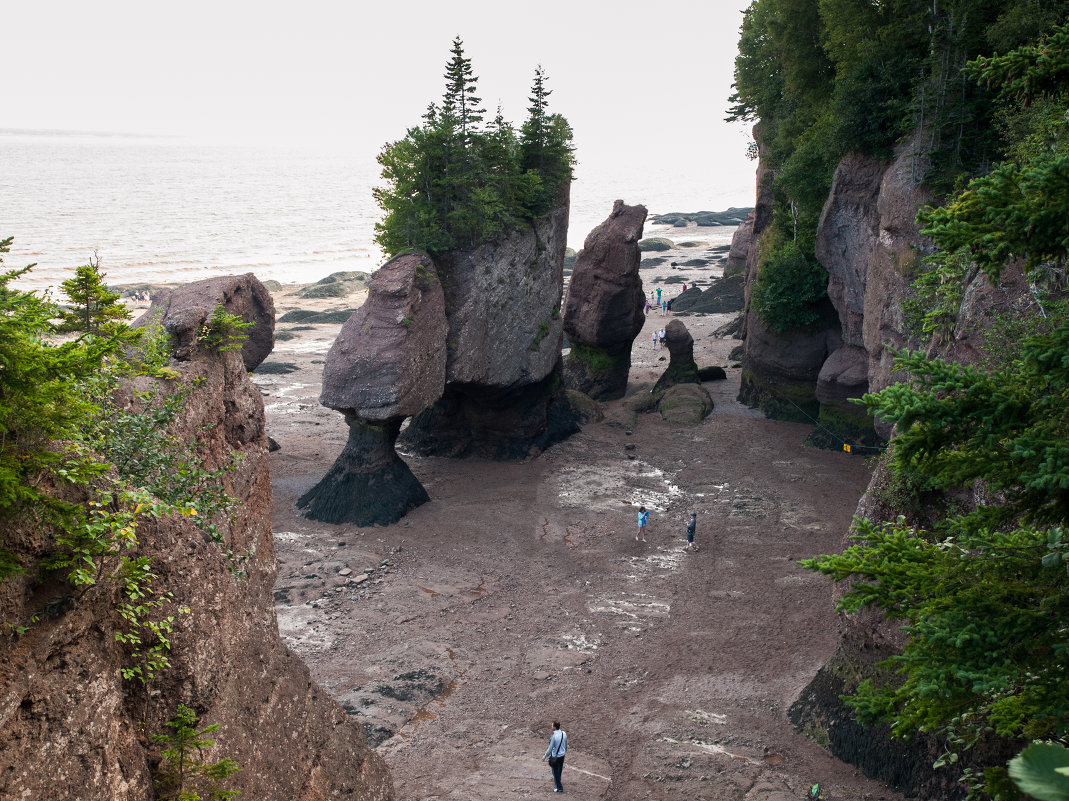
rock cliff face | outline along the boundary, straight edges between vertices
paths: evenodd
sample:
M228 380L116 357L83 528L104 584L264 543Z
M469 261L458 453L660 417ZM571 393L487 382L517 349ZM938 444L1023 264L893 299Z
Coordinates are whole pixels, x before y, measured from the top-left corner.
M902 303L913 296L910 282L919 260L931 246L920 235L914 220L919 209L932 199L919 182L926 168L914 142L904 142L891 163L850 155L839 165L817 229L816 254L829 273L828 295L840 322L837 329L787 343L763 332L759 320L748 314L745 364L749 377L743 392L756 400L762 387L775 397L811 388L822 426L864 444L891 437L889 427L861 416L850 400L893 384L899 377L893 373L891 348L927 348L930 355L974 363L982 330L993 315L1020 309L1031 302L1027 284L1016 265L1008 266L998 286L990 286L985 275L971 275L950 342L923 342L907 328ZM876 672L876 664L902 646L901 631L870 610L842 617L840 649L803 692L789 714L800 728L823 731L834 754L911 795L952 798L962 794L955 774L930 768L943 746L934 739L918 736L910 742L890 741L886 727L863 728L839 697ZM858 508L857 516L875 520L892 519L897 512L881 502L889 477L879 468ZM755 238L747 257L748 287L752 284L759 243ZM759 179L758 201L761 205L769 190ZM983 764L982 752L972 752L959 765L970 759ZM770 379L788 376L794 383ZM834 436L827 444L839 447Z
M561 369L563 267L568 221L567 195L550 213L529 226L471 250L446 253L436 261L444 292L448 331L446 339L446 386L440 401L412 419L400 438L406 446L422 454L449 456L478 455L500 459L521 458L532 455L578 430L564 392Z
M739 400L776 418L800 421L816 418L820 410L815 393L816 382L825 359L839 344L837 331L823 328L813 333L791 332L780 334L770 330L752 309L751 300L753 287L761 268L761 241L767 235L772 216L773 201L772 190L774 175L760 162L757 173L757 195L750 228L740 227L733 239L732 250L736 265L740 259L743 246L747 247L745 262L745 299L746 307L743 337L745 343ZM753 133L760 143L759 126Z
M156 797L153 781L160 753L148 736L161 732L181 701L194 709L204 724L220 723L210 758L232 757L243 769L227 783L246 798L272 801L392 798L392 782L384 762L367 747L363 731L311 680L308 670L281 642L273 609L272 589L277 569L270 528L271 492L262 402L239 352L205 353L194 340L174 366L185 384L194 386L176 433L183 439L199 439L208 466L222 465L235 452L243 458L226 478L227 490L242 501L234 519L221 527L226 547L240 558L236 563L183 517L147 521L138 527L139 555L151 558L156 597L171 593L165 612L175 616L169 667L147 685L122 679L119 668L130 665L129 653L114 637L122 628L115 582L104 581L77 598L63 579L35 570L0 583L0 614L9 622L40 616L25 635L0 640L0 784L0 797L116 801L147 801ZM41 524L22 523L10 538L26 564L37 564L55 547ZM179 339L204 323L204 305L199 313L177 314Z
M347 522L362 526L397 522L408 510L429 500L427 493L405 463L396 455L395 442L404 419L433 405L445 389L447 321L442 288L432 260L424 254L407 254L394 258L375 273L370 282L368 300L348 319L326 357L320 403L343 413L350 428L349 442L325 478L297 501L312 519L333 523Z
M565 306L564 329L571 344L571 351L565 362L564 374L566 386L598 400L616 399L624 396L631 364L632 343L644 324L644 293L639 271L641 255L639 245L647 212L645 206L628 206L617 200L609 217L590 232L576 258Z

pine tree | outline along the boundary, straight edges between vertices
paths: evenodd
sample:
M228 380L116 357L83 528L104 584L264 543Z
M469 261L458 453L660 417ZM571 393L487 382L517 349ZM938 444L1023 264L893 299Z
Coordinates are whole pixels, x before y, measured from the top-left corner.
M115 323L130 319L130 313L120 301L120 294L109 291L103 281L106 275L101 273L99 257L95 254L87 264L77 268L75 277L62 282L61 287L71 302L73 307L62 312L62 321L56 330L61 333L81 332L94 334L107 333L116 329Z
M478 125L483 119L486 110L480 107L481 100L475 93L478 79L472 71L471 60L464 56L462 39L457 35L453 43L451 60L447 64L444 76L446 80L446 90L443 98L442 117L453 118L458 129L461 147L466 148L470 142L469 136L478 131Z
M536 69L529 99L528 117L521 128L520 145L521 168L536 186L530 207L532 214L541 214L551 208L561 187L571 180L573 163L572 131L566 120L559 115L547 113L549 95L553 92L546 87L546 74L540 64Z

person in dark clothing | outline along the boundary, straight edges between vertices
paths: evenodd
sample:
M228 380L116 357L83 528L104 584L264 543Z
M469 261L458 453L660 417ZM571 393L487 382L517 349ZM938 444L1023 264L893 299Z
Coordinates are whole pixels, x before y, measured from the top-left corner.
M561 729L559 721L554 721L549 745L542 759L544 761L548 759L555 785L554 792L564 793L561 780L567 744L567 734Z
M693 549L694 547L693 543L696 526L696 512L691 512L686 528L686 537L688 544L688 549Z

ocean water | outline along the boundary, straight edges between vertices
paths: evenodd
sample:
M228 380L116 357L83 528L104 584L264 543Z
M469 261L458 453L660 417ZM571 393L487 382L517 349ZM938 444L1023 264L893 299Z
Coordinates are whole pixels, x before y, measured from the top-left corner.
M109 284L179 283L222 274L253 272L262 280L307 284L340 270L374 271L385 259L374 241L374 225L381 215L370 190L381 182L374 152L305 149L296 146L250 147L202 144L164 138L0 131L0 238L15 237L11 252L3 259L6 270L38 264L17 286L32 290L57 285L97 252ZM568 245L579 250L587 233L608 216L615 198L646 205L650 212L716 210L748 204L747 198L719 192L686 165L660 165L644 174L632 165L624 171L586 167L580 162L573 188ZM730 234L712 228L704 238L717 245ZM658 227L647 224L646 235L657 235Z

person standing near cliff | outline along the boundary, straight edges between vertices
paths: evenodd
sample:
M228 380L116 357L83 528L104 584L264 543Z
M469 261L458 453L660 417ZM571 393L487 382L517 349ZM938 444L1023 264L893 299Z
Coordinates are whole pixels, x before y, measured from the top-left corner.
M638 531L635 538L637 542L641 538L641 542L646 542L645 532L649 517L649 513L644 506L640 506L637 519Z
M554 792L563 793L561 780L567 744L567 734L561 729L559 721L553 721L553 731L550 738L549 745L541 761L545 761L548 759L555 785Z
M689 519L687 523L686 530L687 548L690 549L696 548L693 544L696 527L696 512L691 511Z

